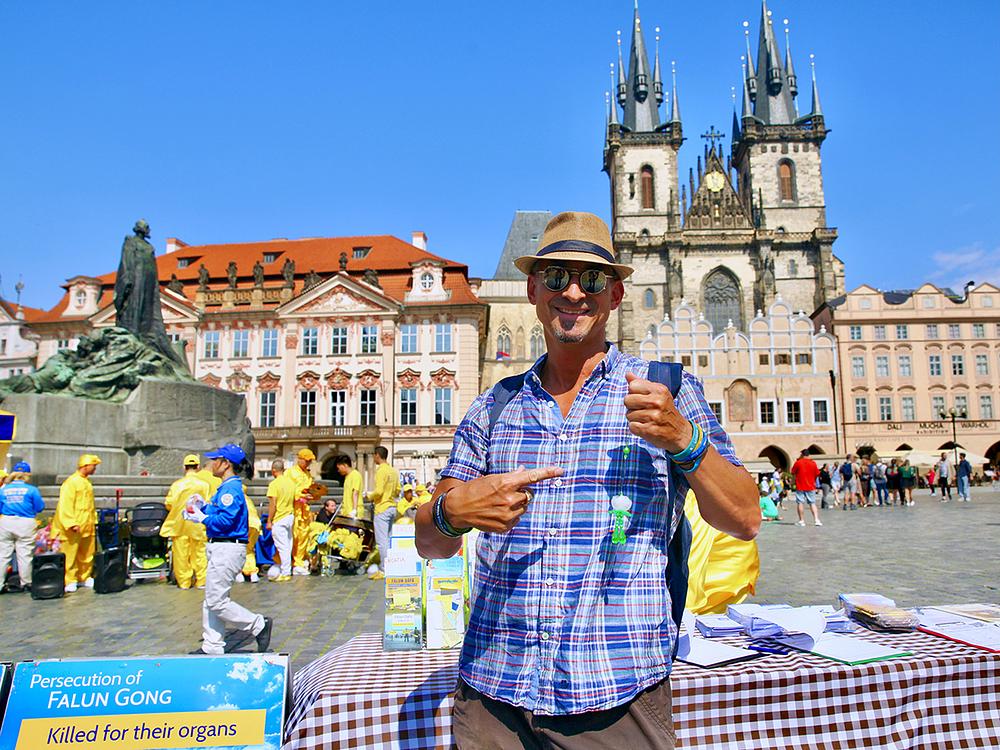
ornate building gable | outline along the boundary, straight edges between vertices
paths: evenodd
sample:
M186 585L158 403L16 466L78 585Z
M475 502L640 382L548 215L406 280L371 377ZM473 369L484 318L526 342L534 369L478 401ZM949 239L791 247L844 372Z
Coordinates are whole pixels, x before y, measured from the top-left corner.
M441 388L450 388L458 390L459 388L454 371L442 367L431 373L431 380L434 387Z
M277 309L277 315L281 318L306 316L333 315L368 315L380 313L398 313L400 304L380 293L370 284L357 282L345 274L339 273L330 278L320 282L310 289Z
M280 376L268 371L256 377L257 389L260 392L273 392L279 390L281 381Z
M309 391L317 389L321 382L319 374L311 370L306 370L296 375L296 389Z
M221 386L222 380L219 376L210 373L204 375L199 378L199 381L203 383L212 387L218 388Z
M226 381L228 390L238 393L243 393L248 392L252 379L243 369L236 369L231 374L226 377Z
M325 380L327 387L331 390L345 390L349 388L351 378L350 374L338 366L325 376Z
M408 368L397 374L397 379L401 388L414 388L421 387L421 374L411 368Z
M705 161L703 170L699 161L698 182L696 187L693 169L689 176L692 198L690 207L686 210L684 230L725 229L753 229L753 224L745 206L736 192L722 158L722 148L713 144L705 150Z
M197 324L201 318L199 311L185 297L170 290L161 288L160 292L161 308L164 323L168 325L185 324ZM90 317L90 322L96 328L114 326L116 317L115 307L112 300Z

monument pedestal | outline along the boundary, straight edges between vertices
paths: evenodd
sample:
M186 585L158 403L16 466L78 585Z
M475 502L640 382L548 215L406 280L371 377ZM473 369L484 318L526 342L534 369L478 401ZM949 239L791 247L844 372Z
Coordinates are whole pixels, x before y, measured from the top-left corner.
M135 476L145 471L152 475L178 476L184 455L204 452L228 442L246 446L251 432L246 419L246 404L243 396L196 382L178 382L144 379L122 404L66 396L30 393L9 394L2 405L18 416L18 435L10 450L12 461L27 460L35 473L50 475L71 473L81 452L97 453L102 460L101 473Z

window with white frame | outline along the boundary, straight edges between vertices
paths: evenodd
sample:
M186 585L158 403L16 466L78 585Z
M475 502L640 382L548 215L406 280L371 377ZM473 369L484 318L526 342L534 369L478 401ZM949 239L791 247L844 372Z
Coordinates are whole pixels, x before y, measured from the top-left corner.
M899 355L898 360L899 377L908 377L912 376L912 364L910 355Z
M219 359L220 331L208 331L204 333L203 346L203 357L206 359Z
M940 395L931 396L932 419L942 419L942 413L944 412L946 403L945 397Z
M418 328L416 324L410 323L400 325L400 352L406 354L418 353Z
M904 421L915 421L916 417L915 412L915 400L913 396L901 396L901 416Z
M786 424L792 425L801 424L802 422L802 407L801 400L795 399L785 399Z
M376 422L376 389L362 389L360 392L360 406L359 419L361 426L374 425Z
M361 354L373 354L377 352L378 332L378 325L363 325L361 331Z
M709 401L708 404L711 410L715 416L716 420L721 424L723 423L723 406L721 401Z
M346 424L346 403L347 391L342 389L330 390L330 424L333 426L342 426Z
M57 340L57 350L65 350L70 348L70 339L61 338Z
M993 419L993 405L992 396L988 394L981 394L979 397L979 402L980 418L984 420Z
M425 291L429 291L433 288L434 284L434 276L428 272L423 272L420 277L420 285L421 289Z
M965 375L964 354L951 354L951 367L952 375L957 376Z
M849 325L849 339L852 341L858 341L862 340L862 327L859 325Z
M435 352L449 352L453 351L452 342L452 325L449 323L438 323L435 327Z
M868 401L866 396L855 396L854 401L855 421L860 422L868 422Z
M967 416L968 414L968 399L966 395L954 395L954 407L957 414Z
M237 358L245 358L249 356L249 329L237 329L232 332L232 357Z
M417 423L417 388L402 388L400 391L400 425L405 426L415 426Z
M314 356L318 354L318 327L306 327L302 329L301 354L307 356Z
M973 323L972 326L973 337L977 339L985 338L985 325L981 323Z
M314 426L316 423L317 392L312 390L304 390L299 392L299 426Z
M927 324L926 327L926 339L939 339L939 329L937 324Z
M876 367L876 376L882 378L889 377L889 357L886 355L877 355L875 359Z
M278 357L279 333L278 328L265 328L262 332L261 356L265 358L271 358Z
M774 425L776 422L776 403L772 400L762 400L758 402L759 423L762 425Z
M852 376L856 378L863 378L865 375L865 360L863 356L852 356L851 360L852 368Z
M899 340L904 340L908 339L908 324L896 324L896 338Z
M348 334L346 326L335 326L331 328L331 354L336 355L344 355L348 353Z
M960 328L960 324L948 324L948 335L949 339L958 339L961 337Z
M938 377L942 375L942 359L940 354L931 354L928 361L929 367L929 375Z
M891 396L878 396L879 410L879 417L880 421L892 421L893 418L892 413L892 400Z
M874 340L886 340L886 326L883 324L876 324L874 327Z
M448 388L434 388L434 395L435 419L435 425L448 425L452 424L452 389Z
M989 359L987 354L975 354L975 366L977 375L989 375Z
M814 424L822 425L829 424L829 400L824 398L822 399L813 399L812 404L812 420Z
M259 427L274 427L276 420L276 393L273 391L259 393Z

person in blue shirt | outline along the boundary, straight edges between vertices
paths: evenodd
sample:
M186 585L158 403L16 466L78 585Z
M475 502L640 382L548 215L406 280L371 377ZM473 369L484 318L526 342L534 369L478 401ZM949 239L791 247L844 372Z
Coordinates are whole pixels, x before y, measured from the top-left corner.
M966 453L960 453L960 460L956 469L957 485L958 501L970 502L970 481L972 473L972 467L970 463L966 458Z
M22 586L26 590L30 590L36 526L36 515L44 509L44 502L37 488L29 483L31 468L27 462L18 462L14 467L5 484L0 490L0 580L12 557L16 554L17 566Z
M203 645L195 654L222 654L226 652L226 625L248 638L255 637L259 653L266 651L270 643L272 619L252 612L232 600L230 595L233 582L245 563L249 529L247 505L239 472L246 460L244 450L233 444L227 444L205 456L211 460L210 469L222 482L209 503L203 507L190 506L182 513L187 520L204 524L208 538L207 549L208 563L203 611Z

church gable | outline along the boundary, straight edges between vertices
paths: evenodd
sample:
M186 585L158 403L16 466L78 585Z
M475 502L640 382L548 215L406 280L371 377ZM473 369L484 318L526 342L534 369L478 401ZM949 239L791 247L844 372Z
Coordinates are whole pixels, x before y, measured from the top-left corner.
M751 229L753 225L745 208L732 184L729 174L722 161L721 146L713 146L705 152L705 164L704 171L699 167L698 186L694 187L693 174L691 180L692 200L685 217L684 229Z

